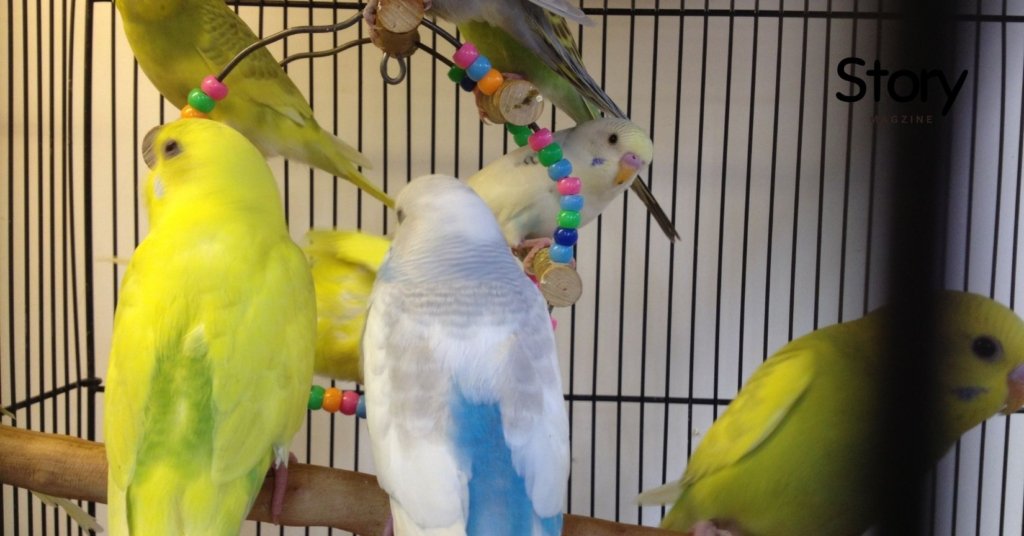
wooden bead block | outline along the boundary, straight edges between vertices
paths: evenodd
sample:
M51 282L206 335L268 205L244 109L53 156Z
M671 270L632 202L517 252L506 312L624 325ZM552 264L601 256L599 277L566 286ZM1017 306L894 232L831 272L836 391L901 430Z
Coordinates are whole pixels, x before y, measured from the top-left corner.
M543 112L543 98L535 86L528 81L521 79L510 79L506 78L502 84L490 97L475 91L478 106L488 120L497 124L508 123L519 125L528 125L536 121Z
M549 305L553 307L567 307L576 303L582 295L582 280L574 268L569 265L553 263L550 258L548 248L544 248L535 254L528 269L536 276L539 283L539 287Z
M379 0L374 28L377 32L371 32L371 38L376 46L392 56L399 57L406 57L412 54L420 40L418 28L424 14L423 0Z

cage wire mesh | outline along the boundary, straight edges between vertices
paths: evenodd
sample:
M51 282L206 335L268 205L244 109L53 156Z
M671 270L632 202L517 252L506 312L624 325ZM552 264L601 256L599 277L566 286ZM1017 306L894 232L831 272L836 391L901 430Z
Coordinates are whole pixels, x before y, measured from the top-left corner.
M761 361L789 340L828 324L857 318L884 302L889 217L882 208L898 178L887 171L898 137L911 131L905 121L946 125L954 132L951 146L937 156L948 171L947 224L941 269L947 287L982 293L1014 307L1018 302L1021 179L1024 143L1024 4L1006 1L959 2L952 75L968 75L949 113L910 114L883 94L878 102L864 71L878 58L886 69L931 69L931 65L884 65L899 55L892 38L892 6L881 1L583 1L582 6L596 23L577 32L585 64L632 119L650 131L655 142L655 161L644 176L683 236L673 245L651 224L641 204L628 194L581 232L577 266L585 294L573 308L555 310L573 450L568 512L631 523L656 525L663 511L636 507L636 493L679 476L701 437ZM116 295L124 267L111 261L127 257L147 232L138 186L145 170L138 151L141 138L152 126L178 117L136 66L111 1L7 2L4 4L3 289L0 403L16 412L16 426L102 440L103 388ZM382 53L372 46L321 59L300 60L286 66L308 98L319 122L355 146L377 165L366 174L392 194L410 178L435 171L465 177L511 147L502 128L480 124L473 99L460 91L445 76L446 68L424 52L411 57L407 80L398 86L383 84L378 65ZM997 417L969 432L935 469L928 513L931 534L1022 534L1024 504L1021 416ZM310 227L356 228L385 234L395 227L394 216L347 184L281 159L270 161L279 180L293 238L299 240ZM314 412L292 446L300 461L373 472L363 422ZM298 24L325 24L345 19L363 6L351 2L239 2L237 13L262 36ZM0 512L3 534L67 534L79 531L64 515L41 505L24 491L3 485ZM322 50L365 35L361 25L336 34L297 36L270 46L276 58L308 50ZM856 72L867 81L865 98L851 103L839 101L856 89L836 68L846 58L862 58L868 64ZM423 30L424 42L448 57L453 51L444 41ZM558 129L572 124L562 113L546 112L541 121ZM246 532L278 533L279 529L247 523Z

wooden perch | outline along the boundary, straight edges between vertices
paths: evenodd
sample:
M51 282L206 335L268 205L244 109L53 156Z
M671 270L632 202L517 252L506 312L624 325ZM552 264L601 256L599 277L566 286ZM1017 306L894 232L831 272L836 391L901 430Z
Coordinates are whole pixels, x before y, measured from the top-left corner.
M418 28L425 12L423 0L379 0L374 27L375 31L371 33L371 38L375 45L386 53L396 57L407 57L415 51L420 39Z
M490 96L483 94L479 90L475 91L477 105L484 117L490 121L497 124L508 123L516 125L528 125L536 121L542 113L544 101L539 91L533 84L525 80L511 77L511 75L505 75L505 79L501 86Z
M526 270L536 276L541 291L546 300L551 307L567 307L576 303L582 295L582 280L574 268L570 265L553 263L549 255L549 250L546 246L535 254Z
M0 483L7 484L56 496L101 503L106 503L107 466L103 444L67 436L30 431L0 424ZM297 463L289 465L289 483L280 524L291 526L326 526L365 535L380 535L388 515L388 499L371 475L339 469ZM566 515L563 534L575 536L652 536L678 534L673 532L571 515ZM249 519L271 523L270 504L272 481L267 481L250 511Z

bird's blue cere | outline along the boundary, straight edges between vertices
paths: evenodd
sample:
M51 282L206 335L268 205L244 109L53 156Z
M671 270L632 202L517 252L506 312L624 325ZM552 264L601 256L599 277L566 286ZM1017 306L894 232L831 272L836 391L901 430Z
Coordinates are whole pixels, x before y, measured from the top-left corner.
M535 520L542 528L544 534L554 536L561 533L562 521L561 515L541 519L536 516L523 479L513 468L511 451L505 442L499 404L479 404L470 402L456 388L452 403L454 439L461 463L470 467L471 478L468 484L469 492L469 515L467 523L467 536L519 536L532 534Z
M953 389L954 394L961 400L967 402L989 391L986 388L974 386L962 387Z
M605 158L595 157L592 161L591 165L596 167L597 166L603 165L605 162Z

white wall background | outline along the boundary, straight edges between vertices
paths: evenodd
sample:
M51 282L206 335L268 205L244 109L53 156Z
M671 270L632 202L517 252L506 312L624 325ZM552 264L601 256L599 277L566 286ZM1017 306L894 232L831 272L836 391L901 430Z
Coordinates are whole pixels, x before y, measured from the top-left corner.
M634 506L637 491L677 478L708 425L762 359L784 343L819 326L859 317L882 300L885 254L886 159L893 139L909 131L903 125L878 123L873 101L844 104L833 95L849 88L834 71L845 56L884 60L897 55L881 37L886 23L871 15L880 1L612 1L608 7L646 9L638 15L595 16L596 25L582 30L584 62L634 121L650 129L656 144L656 160L646 176L683 237L671 245L631 196L613 204L599 221L581 232L577 265L586 289L576 308L557 311L562 371L572 417L573 461L569 512L634 523L657 524L661 511ZM0 245L0 404L9 405L91 375L104 377L117 286L123 270L108 259L128 255L147 230L136 187L145 170L137 151L141 138L154 124L177 117L135 66L111 2L66 2L12 2L0 6L6 84L0 84L0 171ZM952 123L958 136L947 158L950 172L947 286L988 294L1014 307L1024 296L1017 270L1024 73L1024 4L963 2L965 13L987 16L962 22L956 71L969 69L969 77L950 115L933 120ZM433 171L467 175L507 149L501 128L480 125L471 97L456 90L425 52L414 55L408 83L390 88L380 81L378 49L367 47L332 58L295 62L287 69L310 99L320 123L335 130L377 164L367 175L395 194L409 178ZM935 534L1021 534L1024 495L1023 430L1019 416L996 418L969 433L937 469L933 506ZM386 233L395 223L374 200L359 202L354 187L277 159L272 164L286 198L292 236L298 241L309 227L334 226ZM319 412L292 447L302 461L373 471L364 424ZM76 390L18 412L18 426L77 435L88 434L87 396ZM0 499L3 534L67 534L71 525L21 492L4 485ZM241 7L241 17L265 34L299 24L324 24L349 17L355 9ZM272 46L275 56L333 46L336 38L321 35ZM567 117L547 114L544 124L568 127ZM354 28L336 36L339 43L359 36ZM87 291L94 302L90 340ZM440 53L451 55L450 46L438 40ZM584 8L601 8L605 3L587 0ZM1002 24L995 14L1016 17Z

